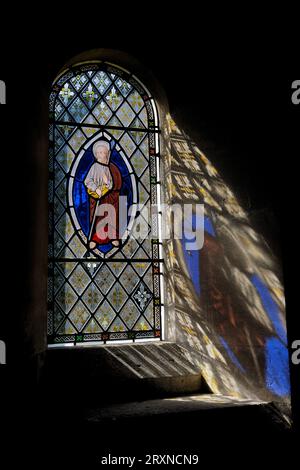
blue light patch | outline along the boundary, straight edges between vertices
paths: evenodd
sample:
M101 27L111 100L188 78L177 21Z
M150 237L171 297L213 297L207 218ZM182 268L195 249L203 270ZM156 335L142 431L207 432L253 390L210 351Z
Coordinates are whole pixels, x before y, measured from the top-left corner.
M261 299L264 308L273 324L275 330L280 339L287 345L287 335L284 327L281 320L279 312L279 308L278 306L272 297L267 287L259 277L259 276L255 274L251 276L251 280L259 295Z
M212 237L215 237L216 235L213 225L210 218L207 216L205 216L204 219L204 228L205 232L209 233Z
M244 373L246 372L244 368L239 361L231 349L228 344L223 337L219 336L220 341L227 353L232 362Z
M290 395L289 365L289 360L288 351L284 344L276 337L271 337L266 341L265 350L265 358L266 362L265 371L265 376L266 386L268 390L277 395L281 397Z
M196 236L193 240L185 238L187 234L183 233L182 243L182 247L185 260L186 264L189 274L194 286L196 292L200 297L201 291L200 266L201 259L200 258L200 250L186 250L186 243L190 243L196 240ZM215 237L215 232L211 221L208 216L204 216L204 230L212 236ZM195 232L196 227L200 226L201 221L197 220L197 215L193 213L192 218L191 231ZM188 225L186 222L186 228Z
M182 245L183 252L186 264L189 274L194 286L196 292L199 296L201 294L200 273L200 250L186 250L186 244L194 242L197 238L191 239L186 237L187 234L183 232L183 236L181 241ZM191 226L190 228L190 232L195 232L195 227L200 225L197 219L197 215L193 213ZM190 226L185 222L185 227L186 229Z

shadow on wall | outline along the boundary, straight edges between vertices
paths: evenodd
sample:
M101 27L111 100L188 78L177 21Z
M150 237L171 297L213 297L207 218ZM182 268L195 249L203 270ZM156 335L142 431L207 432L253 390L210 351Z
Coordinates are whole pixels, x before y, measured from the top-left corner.
M279 265L263 238L252 229L247 215L216 169L188 136L168 117L168 129L165 134L166 147L166 199L174 203L202 203L205 207L204 229L205 233L204 247L199 251L187 251L185 239L166 242L167 273L173 271L174 276L166 276L167 304L174 305L173 320L170 324L171 336L190 350L199 352L199 364L206 380L214 393L221 393L248 398L289 402L290 390L284 295ZM195 231L197 218L195 213L190 222Z

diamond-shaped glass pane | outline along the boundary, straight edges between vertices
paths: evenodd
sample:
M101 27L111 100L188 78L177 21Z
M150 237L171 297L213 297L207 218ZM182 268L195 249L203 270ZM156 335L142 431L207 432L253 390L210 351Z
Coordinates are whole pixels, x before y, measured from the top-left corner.
M73 122L74 120L72 116L67 112L64 112L60 118L59 119L60 121L67 122Z
M149 157L149 142L147 137L146 136L142 142L139 147L140 149L143 153L146 159L150 158Z
M75 304L75 305L69 315L69 317L72 322L78 331L80 332L90 317L90 315L85 305L80 301Z
M108 267L108 266L104 265L98 272L94 279L97 285L103 294L105 294L108 292L112 285L115 280L115 278L112 273Z
M83 302L85 303L88 308L92 313L96 310L100 303L103 299L103 296L97 287L94 283L91 283L87 289L84 293L82 297Z
M74 126L66 125L60 125L58 126L57 126L61 134L65 139L69 139L71 135L76 128Z
M116 316L116 314L109 303L106 301L104 301L97 310L96 314L95 312L95 317L103 329L103 330L107 330L113 320Z
M121 92L124 97L125 97L129 94L132 89L132 85L130 84L126 81L120 78L117 78L117 80L115 82L116 85Z
M140 179L140 180L145 188L150 192L150 175L149 168L146 168L146 169Z
M144 102L142 98L138 92L137 91L133 91L129 96L127 99L131 106L137 114L140 111L144 105Z
M107 124L110 126L122 127L122 124L118 118L114 115Z
M146 274L145 274L143 278L143 282L146 284L150 291L153 291L153 274L151 269L149 270L148 270ZM145 248L145 245L147 244L143 244L143 248Z
M89 260L87 261L82 263L82 265L83 267L90 276L90 277L94 278L96 275L102 264L102 263L97 262L94 260Z
M142 248L147 239L142 239L140 240L141 246L138 250L135 255L135 258L139 259L150 258L152 258L151 257L147 255L143 248Z
M68 172L73 161L74 157L74 153L68 145L64 145L61 150L60 150L56 156L56 159L64 170L66 172Z
M61 216L65 209L64 208L60 202L60 200L56 197L54 197L54 220L56 220Z
M69 141L69 145L71 146L75 153L77 152L86 140L86 138L80 129L78 130L77 130L75 134L74 133Z
M100 94L96 88L90 83L84 88L80 95L83 101L90 110L97 102L100 98Z
M98 333L102 331L102 330L98 323L92 318L84 329L84 333Z
M64 214L56 225L56 228L63 240L68 241L71 237L72 236L74 231L72 223L69 216L70 215Z
M134 303L129 299L125 306L122 309L120 313L120 317L126 325L127 325L128 329L132 329L133 327L140 315L140 313L138 309Z
M112 332L122 332L127 330L126 326L124 324L120 318L118 316L114 321L112 325L110 326L109 331Z
M66 319L66 316L58 306L58 305L55 304L54 307L54 327L56 331L64 320Z
M56 268L54 268L54 292L56 293L61 287L64 283L65 282L65 278L60 271Z
M151 257L152 257L152 240L148 238L145 241L144 239L142 246L144 251Z
M97 128L85 127L83 129L84 134L89 138L93 135L98 132L98 129Z
M131 127L141 129L145 129L145 127L141 120L139 118L135 118L131 125Z
M135 290L133 294L133 298L136 304L141 311L144 311L150 302L152 298L152 294L150 290L142 280Z
M117 140L119 140L123 134L124 132L123 130L117 129L110 129L110 134Z
M108 265L110 266L110 270L113 272L116 277L119 277L127 265L127 263L125 262L112 262Z
M127 298L128 297L125 291L119 283L117 282L110 291L107 297L110 303L114 309L118 312L119 312Z
M144 188L145 187L141 184L138 185L139 191L139 203L141 204L145 204L149 199L149 192Z
M70 261L66 262L60 262L59 261L58 266L60 270L66 278L70 275L77 265L77 263L75 262Z
M154 316L153 307L153 303L151 302L148 306L143 314L143 315L147 320L152 328L154 328Z
M120 93L118 89L114 86L113 85L105 96L105 99L109 106L113 111L116 111L120 105L124 100L123 96Z
M135 325L134 330L139 331L146 331L151 330L151 328L149 324L146 319L142 317L138 321Z
M83 258L86 253L86 246L83 245L83 244L77 235L74 235L71 240L70 239L69 245L74 254L77 258Z
M55 128L54 135L54 144L55 152L58 152L59 150L65 142L65 140L61 134L58 128Z
M138 277L136 272L134 271L130 265L128 265L124 272L122 274L119 279L119 281L125 289L126 290L128 294L130 294L136 286L139 281L139 277Z
M110 79L106 73L102 71L100 71L96 73L92 79L93 84L94 84L99 92L103 95L110 85L111 84L111 80Z
M137 261L138 262L133 262L132 265L134 269L137 273L139 276L143 276L144 274L150 266L149 262Z
M74 101L69 108L69 112L76 122L80 122L85 118L88 113L88 109L81 99L78 96Z
M59 255L61 251L65 244L63 240L55 230L53 237L54 239L54 255L57 256Z
M94 116L91 114L90 113L84 121L84 124L98 125L98 123Z
M69 105L73 100L76 95L76 93L73 87L70 83L65 83L62 87L59 93L59 98L65 107L69 106Z
M69 281L73 288L75 292L81 295L82 293L86 288L90 281L90 277L88 275L81 265L78 265L69 278Z
M67 319L58 330L58 334L68 334L66 335L72 334L76 334L77 332L75 328L68 319Z
M62 169L58 164L59 163L55 162L54 166L55 178L54 176L55 182L55 186L57 186L63 179L65 175Z
M144 132L134 131L130 131L130 133L129 133L132 138L136 144L139 144L142 140L144 138L145 134Z
M122 124L116 116L115 115L108 121L107 125L112 126L118 127L122 127ZM112 134L118 141L120 139L124 132L123 130L119 129L111 129L110 127L109 131L111 135Z
M126 155L130 156L133 152L135 150L136 146L132 139L131 139L127 133L125 133L120 140L120 144L124 150Z
M147 161L144 156L139 149L132 155L131 160L131 162L138 176L140 176L143 172L145 169L147 165Z
M120 108L118 109L117 113L116 113L122 124L127 128L132 121L135 116L135 114L131 107L129 106L127 102L124 102Z
M65 245L64 246L61 251L60 250L59 256L65 258L74 258L74 255L68 247L69 246Z
M76 301L77 300L77 296L74 291L68 283L65 283L63 287L60 290L56 297L56 301L60 306L63 312L68 313Z
M138 116L141 121L145 127L148 127L148 117L147 112L145 107L144 107L139 114L139 116Z
M88 80L88 79L85 74L78 74L70 80L70 81L72 85L78 93L84 86L85 86Z
M58 120L63 112L65 108L64 107L62 103L61 104L60 100L56 100L55 105L55 119Z
M138 245L135 239L130 238L123 248L122 251L126 259L127 258L131 258L138 248Z
M112 115L112 113L108 105L102 100L96 106L93 111L93 114L97 120L101 125L105 125Z

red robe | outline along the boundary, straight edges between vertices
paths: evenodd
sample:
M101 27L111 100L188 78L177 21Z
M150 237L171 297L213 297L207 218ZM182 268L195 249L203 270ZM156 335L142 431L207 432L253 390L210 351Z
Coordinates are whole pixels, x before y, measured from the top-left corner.
M118 167L114 164L110 162L109 167L113 181L113 187L103 196L99 199L95 199L92 197L90 197L90 223L92 223L94 216L94 212L97 206L104 204L108 204L113 205L115 209L116 219L115 221L110 221L110 227L111 237L108 237L108 235L102 236L100 239L96 231L97 224L104 218L108 216L108 212L106 211L103 216L96 216L94 221L91 235L90 240L102 245L108 243L113 240L117 240L119 237L119 195L122 184L122 177ZM101 230L102 233L108 232L108 222Z

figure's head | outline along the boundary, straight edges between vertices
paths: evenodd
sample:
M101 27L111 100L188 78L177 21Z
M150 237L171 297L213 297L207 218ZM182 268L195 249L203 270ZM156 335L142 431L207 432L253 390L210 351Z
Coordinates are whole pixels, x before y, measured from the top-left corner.
M109 142L108 142L104 140L99 140L94 144L93 149L93 153L95 157L98 162L104 164L108 164L110 155L110 147Z

